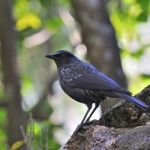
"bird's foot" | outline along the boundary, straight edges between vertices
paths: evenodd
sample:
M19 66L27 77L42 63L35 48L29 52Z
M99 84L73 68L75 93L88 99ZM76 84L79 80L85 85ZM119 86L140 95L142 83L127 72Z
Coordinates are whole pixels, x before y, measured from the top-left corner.
M78 134L76 133L83 129L82 125L84 124L79 124L75 130L73 134L73 135Z
M73 134L74 135L75 135L80 132L81 133L80 131L83 131L84 129L84 131L88 129L90 125L92 125L93 123L93 125L97 123L97 120L91 120L93 121L89 121L82 124L79 124L75 130Z
M90 121L86 121L84 124L84 128L88 127L88 126L97 124L97 120L94 120Z

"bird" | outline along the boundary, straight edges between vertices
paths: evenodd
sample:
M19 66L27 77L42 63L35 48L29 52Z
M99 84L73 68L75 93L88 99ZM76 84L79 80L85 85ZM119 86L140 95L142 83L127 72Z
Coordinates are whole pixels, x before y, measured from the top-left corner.
M75 55L70 52L66 50L60 50L53 54L46 55L46 57L52 59L56 63L58 74L58 79L61 87L65 93L75 100L86 105L88 109L87 110L80 124L81 125L84 123L88 122L93 114L99 106L101 102L105 100L107 97L116 98L122 98L133 103L144 110L148 110L149 106L142 101L132 96L130 92L124 89L115 81L111 78L109 77L105 74L99 71L96 67L91 64L85 62L76 57ZM89 113L94 103L96 105L89 115Z

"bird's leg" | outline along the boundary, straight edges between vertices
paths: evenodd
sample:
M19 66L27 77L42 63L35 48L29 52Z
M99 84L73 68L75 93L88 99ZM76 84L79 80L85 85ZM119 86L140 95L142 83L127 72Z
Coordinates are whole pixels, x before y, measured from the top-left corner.
M88 122L93 114L100 104L100 102L96 103L95 102L95 107L89 116L86 120L86 122Z
M80 124L81 126L83 124L88 114L92 107L92 104L88 105L87 104L88 109L82 120Z
M82 126L82 125L84 122L88 114L92 107L92 104L89 104L87 105L88 109L81 122L77 127L75 131L74 132L75 135L77 132L78 130L79 132L79 130Z

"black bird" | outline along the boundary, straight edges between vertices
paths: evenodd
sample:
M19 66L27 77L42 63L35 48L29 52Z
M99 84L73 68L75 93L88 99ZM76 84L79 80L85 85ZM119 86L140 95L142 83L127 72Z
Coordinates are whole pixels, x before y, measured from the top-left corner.
M89 121L91 117L95 111L98 107L100 103L101 102L107 97L118 98L122 98L132 102L143 109L146 110L150 107L140 100L132 96L131 97L131 93L125 90L116 82L95 68L93 65L86 63L79 59L71 53L67 51L63 50L61 50L52 55L46 55L46 58L47 57L54 60L57 66L58 72L59 82L61 86L65 93L67 93L70 97L79 102L83 103L87 105L88 109L82 121L81 120L81 125L85 122ZM95 103L95 107L87 119L86 118L91 108L93 103Z

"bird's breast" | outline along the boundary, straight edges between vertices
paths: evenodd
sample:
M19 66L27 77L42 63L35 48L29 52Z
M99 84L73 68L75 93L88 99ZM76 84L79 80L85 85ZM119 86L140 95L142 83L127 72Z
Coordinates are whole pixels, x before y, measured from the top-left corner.
M60 68L59 77L62 82L63 79L63 82L71 82L76 79L82 76L82 74L78 71L74 65L70 66L63 67L61 70Z

